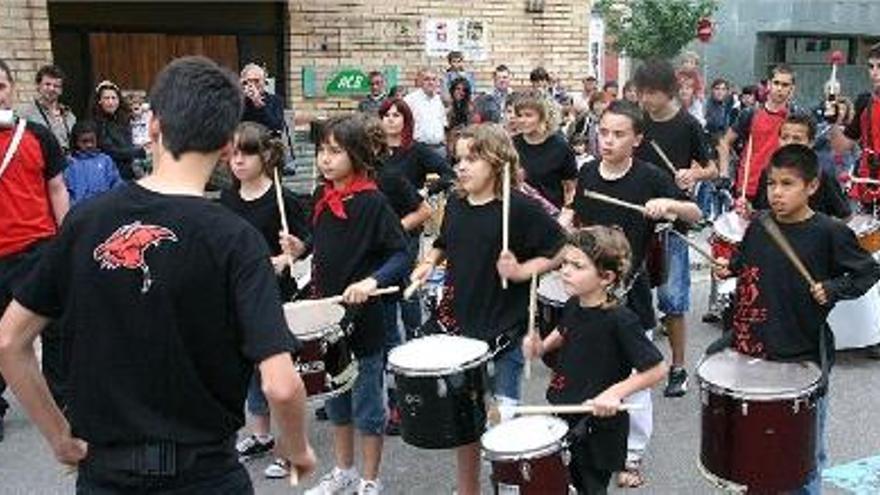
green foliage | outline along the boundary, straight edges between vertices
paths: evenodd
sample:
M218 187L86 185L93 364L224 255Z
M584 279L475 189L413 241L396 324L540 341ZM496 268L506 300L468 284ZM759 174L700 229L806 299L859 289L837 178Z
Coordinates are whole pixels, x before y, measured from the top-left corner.
M675 57L683 47L696 38L697 22L702 18L711 16L718 7L717 0L597 0L595 6L605 21L607 33L613 38L615 48L631 57L643 60L650 57L669 58Z

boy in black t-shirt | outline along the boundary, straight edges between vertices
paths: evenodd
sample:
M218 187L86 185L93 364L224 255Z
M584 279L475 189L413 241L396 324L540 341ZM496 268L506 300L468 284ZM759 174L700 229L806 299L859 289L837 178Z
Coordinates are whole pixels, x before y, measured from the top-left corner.
M564 242L562 229L535 201L514 190L510 192L509 251L502 251L502 176L504 168L509 166L511 178L515 177L519 162L515 149L502 127L496 124L481 124L465 128L457 142L459 191L448 199L440 234L432 249L411 276L412 280L424 282L434 267L443 260L447 261L444 298L440 305L438 319L446 328L467 337L484 340L494 349L502 349L495 356L492 389L498 402L509 404L518 402L521 396L521 373L523 365L520 342L526 327L529 281L533 273L541 275L558 265L557 256ZM473 495L479 493L480 452L477 442L458 448L458 494ZM502 277L508 279L508 289L502 289Z
M719 259L719 263L730 267L717 269L716 275L723 278L734 274L738 277L736 302L733 318L733 347L741 353L775 361L812 361L822 364L825 371L829 371L834 352L833 337L826 319L836 300L857 298L871 288L880 278L880 266L858 244L854 233L842 222L812 210L808 200L818 187L818 165L815 153L804 145L792 144L778 149L771 158L768 185L769 212L763 212L749 225L737 254L732 260ZM769 215L778 226L817 283L810 287L791 262L775 244L762 224L761 215ZM824 424L827 413L827 392L818 401L817 471L825 464ZM806 493L818 493L820 478L813 472L802 490Z
M602 115L599 125L601 162L581 167L574 204L575 221L580 225L617 225L622 227L632 250L631 271L625 276L629 289L625 304L636 313L645 332L652 332L656 323L649 284L644 269L645 252L658 220L672 218L691 223L700 219L700 210L696 204L687 200L684 192L676 186L672 176L650 163L633 158L633 151L643 139L643 116L640 109L628 102L616 101L611 104ZM651 394L642 392L633 395L630 402L642 405L642 409L631 414L630 441L626 471L619 476L618 485L633 487L643 484L640 464L652 432ZM645 214L587 197L582 193L586 190L597 192L645 207Z
M265 392L283 436L279 453L305 475L314 469L315 459L305 432L305 390L290 356L300 347L287 328L265 241L254 228L221 206L204 199L204 187L221 153L227 151L242 109L242 94L234 76L204 57L185 57L172 62L158 76L149 96L154 112L149 127L156 165L153 175L109 192L72 212L30 276L14 293L14 300L0 322L0 369L51 446L59 462L79 469L77 491L131 493L149 485L150 489L186 493L249 493L252 485L234 450L235 432L244 425L243 402L255 363L259 367ZM50 317L60 320L69 349L70 389L66 419L52 399L38 370L33 343Z
M567 301L559 327L542 340L536 332L523 342L524 355L532 357L559 350L559 357L547 391L547 400L554 404L592 404L595 408L594 415L569 417L575 439L570 447L572 458L569 468L578 493L605 494L612 473L623 468L627 454L628 414L617 412L622 400L636 391L648 389L663 379L667 368L659 351L644 333L636 314L616 301L613 295L629 270L630 250L624 234L613 228L598 226L578 230L570 236L561 271L563 284L572 297Z

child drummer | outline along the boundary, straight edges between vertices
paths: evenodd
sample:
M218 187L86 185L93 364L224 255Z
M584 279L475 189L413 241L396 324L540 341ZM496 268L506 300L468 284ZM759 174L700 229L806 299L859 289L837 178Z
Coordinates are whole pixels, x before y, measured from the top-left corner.
M515 183L519 166L517 153L503 128L495 124L482 124L464 128L456 144L458 183L458 194L449 197L440 234L429 253L412 274L412 280L424 282L437 264L446 259L446 288L437 319L448 328L464 336L484 340L496 351L492 388L497 400L502 403L516 403L521 397L520 379L523 363L520 343L526 327L531 274L543 274L558 265L558 255L564 243L564 234L556 222L534 201L511 187L509 217L509 251L502 251L502 179L505 166L509 169L511 180ZM458 447L458 493L462 495L478 495L480 463L478 442ZM501 277L508 279L508 288L503 290Z
M567 292L572 295L564 307L560 327L552 332L543 340L535 333L523 340L523 352L530 358L559 349L559 359L547 391L547 401L556 404L590 403L596 408L593 415L567 418L574 426L575 440L571 447L572 459L569 468L578 493L605 494L612 473L623 468L627 456L628 416L625 412L618 412L622 399L637 391L648 389L662 380L668 370L662 355L644 333L637 314L618 302L614 294L628 272L631 259L629 244L622 232L616 228L597 226L575 231L569 238L561 271L562 280Z
M869 254L859 247L855 235L845 224L822 213L813 211L809 205L810 196L818 189L818 163L815 153L806 146L792 143L781 148L771 156L767 192L770 210L759 214L747 229L739 250L732 260L717 259L724 268L716 268L716 275L722 278L734 275L738 276L737 301L733 317L732 347L741 353L775 361L813 361L820 364L825 374L830 370L834 350L833 335L825 320L837 300L859 298L880 279L880 267ZM816 472L811 473L806 483L797 493L818 494L821 480L817 473L825 463L824 426L828 408L827 381L817 406L817 431ZM774 242L762 224L766 216L775 221L816 282L811 286Z

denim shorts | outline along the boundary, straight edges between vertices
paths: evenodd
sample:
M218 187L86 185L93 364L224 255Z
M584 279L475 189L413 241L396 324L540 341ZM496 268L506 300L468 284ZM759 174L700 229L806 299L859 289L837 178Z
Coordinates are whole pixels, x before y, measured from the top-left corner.
M325 402L325 408L328 418L334 425L341 426L354 423L355 428L362 433L373 435L383 435L386 420L384 376L384 352L379 352L358 358L358 375L352 389Z
M690 276L689 247L686 242L674 234L667 234L665 243L667 268L668 274L666 282L657 288L658 310L668 316L680 316L686 314L690 307Z
M503 397L519 402L522 394L522 372L524 364L524 357L522 353L522 342L520 338L510 344L513 348L495 358L492 363L493 372L490 378L490 382L493 394L497 397Z

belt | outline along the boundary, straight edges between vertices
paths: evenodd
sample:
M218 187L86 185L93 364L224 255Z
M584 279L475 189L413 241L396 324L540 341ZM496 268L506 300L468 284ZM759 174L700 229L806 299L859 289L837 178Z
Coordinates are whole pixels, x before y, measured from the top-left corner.
M138 444L115 445L111 446L89 445L88 453L84 463L89 467L112 471L122 471L150 477L173 477L195 466L197 462L204 468L218 467L238 460L235 454L235 436L226 440L212 444L181 444L170 441L154 441Z

